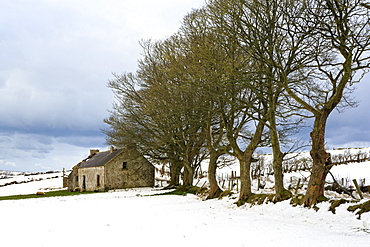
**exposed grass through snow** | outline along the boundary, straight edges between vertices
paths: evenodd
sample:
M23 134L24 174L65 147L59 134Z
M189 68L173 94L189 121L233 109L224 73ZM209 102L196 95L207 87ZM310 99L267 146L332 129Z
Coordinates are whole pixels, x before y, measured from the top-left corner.
M39 198L52 197L67 196L71 196L83 194L99 193L97 192L92 192L88 191L82 192L71 192L67 190L56 190L58 191L53 191L47 192L46 191L44 195L32 194L18 195L4 196L0 197L0 200L15 200L24 199Z

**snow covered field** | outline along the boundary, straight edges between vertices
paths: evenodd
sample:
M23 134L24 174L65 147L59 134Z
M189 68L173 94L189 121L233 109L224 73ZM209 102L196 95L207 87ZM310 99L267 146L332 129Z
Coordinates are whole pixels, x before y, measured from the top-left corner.
M69 246L157 246L162 247L171 246L266 246L303 247L307 246L340 247L370 247L370 212L363 214L359 221L353 213L347 211L348 204L338 207L335 215L328 211L329 203L319 203L319 211L298 206L293 208L288 201L275 204L265 204L251 207L247 205L238 208L234 203L237 199L237 193L235 197L205 201L195 195L181 196L168 195L148 196L164 192L156 188L142 188L76 196L4 201L0 201L0 246L44 246L48 247ZM0 196L34 193L62 188L62 173L28 174L14 172L8 175L0 171ZM336 179L346 178L349 182L353 179L364 180L366 185L370 185L370 161L360 163L352 163L333 167L331 171ZM285 184L287 187L292 180L309 176L309 172L285 173ZM240 169L236 164L217 171L224 176ZM346 197L327 190L326 196L333 198ZM253 181L253 190L258 193L256 181ZM207 178L203 178L197 186L203 185ZM273 182L266 183L266 188L273 187ZM370 195L366 192L364 201L369 200ZM298 193L305 193L302 189Z
M62 172L58 172L39 174L22 173L18 172L12 172L6 173L0 171L0 196L16 195L21 194L31 194L35 193L39 191L46 191L58 189L62 189L63 181ZM10 183L14 184L3 186Z
M132 246L262 246L369 246L370 237L369 230L370 219L366 214L361 221L356 219L342 207L335 216L324 209L317 212L298 207L292 207L286 202L270 205L255 206L251 208L247 206L238 208L233 204L233 200L222 200L202 201L194 196L159 196L149 197L141 196L154 193L151 189L142 189L100 194L43 199L34 199L15 201L0 201L0 206L2 210L1 231L3 237L2 241L13 246L124 246L128 244Z
M282 246L286 247L325 246L347 247L352 246L361 247L370 246L370 213L363 214L361 220L357 220L355 215L346 210L347 205L339 207L335 215L327 211L329 205L326 203L318 205L321 209L317 212L313 210L300 207L292 207L287 201L275 204L267 204L250 207L246 205L238 208L234 203L237 199L229 198L204 201L194 195L182 196L165 195L159 196L146 196L162 192L157 189L149 188L144 188L112 192L64 197L28 199L26 200L0 201L1 217L0 225L1 233L1 246L110 246L157 246L161 247L172 246ZM39 183L34 187L44 188L52 185L47 183L54 182L54 187L60 186L61 179L47 179L25 184ZM7 187L18 191L17 185L11 185L4 187L0 187L0 192Z

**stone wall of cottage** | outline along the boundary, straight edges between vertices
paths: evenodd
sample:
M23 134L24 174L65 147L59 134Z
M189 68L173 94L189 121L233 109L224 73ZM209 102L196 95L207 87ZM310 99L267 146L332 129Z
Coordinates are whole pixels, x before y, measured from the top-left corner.
M78 176L78 172L77 168L73 168L73 169L69 175L68 178L68 190L71 191L75 191L78 186L77 182L76 181L76 176Z
M138 152L134 150L128 150L126 149L117 156L112 160L105 166L105 186L106 190L126 188L145 187L150 187L154 186L154 166L150 163L142 156Z
M78 181L78 189L81 191L104 191L105 189L105 181L104 170L104 166L101 166L97 167L93 167L79 168L78 171L78 178L75 177L75 181L79 180Z

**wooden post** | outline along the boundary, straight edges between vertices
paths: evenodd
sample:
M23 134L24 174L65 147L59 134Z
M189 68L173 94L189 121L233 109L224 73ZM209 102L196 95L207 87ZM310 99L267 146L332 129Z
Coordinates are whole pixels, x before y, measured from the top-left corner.
M353 184L354 182L357 191L361 199L364 199L361 191L359 187L356 179L353 179Z
M207 182L206 180L200 188L203 188Z
M68 187L68 178L65 173L65 168L63 168L63 173L62 177L63 181L62 180L63 185L63 189L64 188Z
M295 194L297 194L300 184L301 180L301 178L299 178L298 182L295 189Z

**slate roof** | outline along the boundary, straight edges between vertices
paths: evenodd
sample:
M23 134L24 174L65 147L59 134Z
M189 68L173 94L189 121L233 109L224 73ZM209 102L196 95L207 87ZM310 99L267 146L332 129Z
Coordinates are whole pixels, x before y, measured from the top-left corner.
M118 149L111 153L110 151L100 152L95 154L90 158L85 161L86 162L81 162L78 166L78 168L97 167L103 166L108 162L118 155L124 149Z

